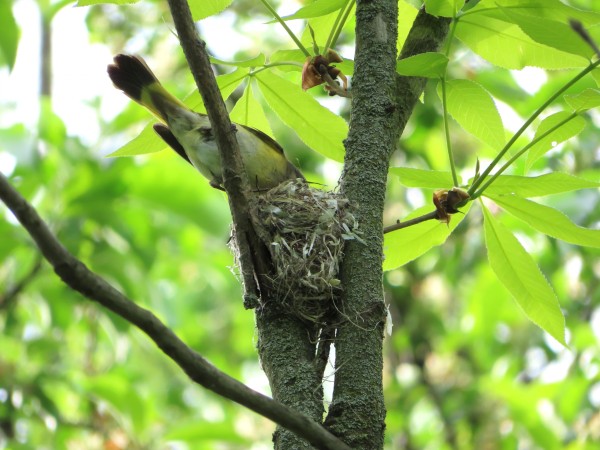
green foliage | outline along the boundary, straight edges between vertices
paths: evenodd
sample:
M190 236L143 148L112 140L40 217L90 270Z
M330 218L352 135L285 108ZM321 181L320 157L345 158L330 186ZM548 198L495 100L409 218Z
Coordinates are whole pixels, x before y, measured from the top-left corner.
M600 214L598 136L592 121L600 102L597 62L590 65L591 50L567 25L570 18L579 19L596 40L600 14L588 11L594 2L561 2L557 0L469 0L426 1L430 13L453 18L452 33L444 50L398 61L398 74L432 79L399 145L389 181L389 224L433 211L432 191L451 188L455 178L473 197L486 196L484 208L467 203L448 225L432 220L384 235L387 298L395 327L389 340L385 382L388 407L388 447L439 448L597 448L597 429L598 337L595 329L600 303L598 260ZM11 181L32 201L73 253L136 301L155 312L189 344L230 375L260 386L252 313L242 310L238 280L230 271L233 261L226 247L230 219L224 194L213 190L172 152L108 160L100 156L129 141L112 156L133 156L165 149L138 106L131 106L107 124L99 111L99 151L73 134L55 109L55 99L39 101L39 126L9 125L0 130L3 147L17 163ZM123 320L88 303L62 285L45 264L36 270L37 252L25 234L5 212L0 231L0 420L19 433L7 448L114 448L160 448L177 445L193 448L249 447L269 442L272 425L191 385L187 378ZM231 107L232 119L275 136L301 164L309 179L318 181L333 161L343 161L348 102L338 102L339 115L322 106L323 89L300 90L300 75L307 56L292 39L285 43L265 25L264 33L244 32L258 41L228 58L214 58L221 93ZM112 51L120 51L129 26L145 38L133 46L140 55L153 54L166 86L182 98L194 88L176 51L169 52L170 25L162 25L160 1L123 8L96 6L89 10L89 26ZM353 75L353 2L316 0L305 4L283 21L306 20L299 42L314 56L310 24L319 49L333 47L346 61L335 64L346 75ZM207 17L231 4L236 28L271 20L259 3L193 1L194 18ZM13 69L20 37L10 2L0 2L0 65ZM513 69L547 68L536 93L527 92ZM402 45L418 10L401 0L398 43ZM449 138L444 149L442 84L449 116ZM184 99L192 109L205 111L196 91ZM9 123L13 106L1 100L0 118ZM504 115L507 104L524 124L515 134L515 120ZM562 348L530 324L528 318L570 349ZM134 3L119 1L78 1L78 5ZM23 280L25 288L5 304L4 299ZM209 47L217 49L218 36L205 36ZM44 6L55 10L66 2Z
M564 318L560 309L556 295L531 257L515 237L492 216L488 209L484 207L484 224L486 244L490 265L502 283L512 294L519 305L528 317L562 344L566 345L564 330Z
M231 4L233 0L190 0L188 3L190 7L192 14L194 20L200 20L213 15L221 12Z
M578 116L570 120L570 114L565 111L561 111L545 118L539 125L536 130L534 139L540 138L538 142L529 148L526 165L529 170L535 161L536 161L548 151L558 144L571 138L577 135L584 129L586 122L582 117ZM546 134L551 129L555 130ZM569 121L564 123L565 119ZM555 129L556 125L560 127ZM542 134L546 136L541 138Z
M0 16L3 24L0 28L0 63L3 65L7 65L11 70L13 67L15 62L19 39L20 32L12 12L12 1L5 1L0 4Z
M483 87L476 83L469 80L451 80L446 83L447 97L447 106L449 114L466 130L495 150L499 150L506 142L502 120L490 95Z
M526 222L531 226L540 232L552 237L558 239L577 245L600 248L600 230L593 230L578 226L571 221L562 213L553 208L539 204L530 200L525 199L515 195L507 195L503 196L490 196L501 207L516 217Z
M396 70L400 75L411 76L417 76L431 78L440 78L445 75L448 62L448 57L440 53L430 52L409 57L398 61L396 65Z
M141 0L77 0L76 6L84 7L85 6L90 6L108 3L110 4L121 5L133 4L138 2Z
M465 0L425 0L425 7L428 13L434 16L455 17L457 13L461 10L465 3Z
M448 225L435 221L429 221L400 230L386 234L384 241L384 249L385 255L383 267L386 271L399 267L421 256L434 247L443 244L465 217L458 213ZM417 209L402 220L404 221L409 220L429 212L432 208L428 206ZM462 211L466 214L471 206L470 204Z
M389 172L398 176L402 185L408 187L418 187L434 189L443 186L450 186L453 181L451 172L436 171L402 167L392 167Z
M347 134L347 124L343 119L321 105L311 96L302 91L299 87L272 73L264 71L255 75L257 83L268 104L286 125L290 126L307 145L327 157L339 161L343 161L343 140Z
M487 196L495 195L512 194L525 198L556 194L566 192L582 189L596 188L600 187L600 183L591 181L568 174L559 172L554 172L532 177L527 177L511 175L506 175L498 177L494 183L487 190Z

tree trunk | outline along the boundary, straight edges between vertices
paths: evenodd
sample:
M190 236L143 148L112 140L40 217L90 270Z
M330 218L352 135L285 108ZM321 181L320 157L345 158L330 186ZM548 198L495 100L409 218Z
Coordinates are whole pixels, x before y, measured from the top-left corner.
M311 329L301 321L271 302L258 308L256 314L258 333L258 347L261 363L269 381L272 393L274 399L306 415L318 423L322 423L324 410L322 381L315 363L316 339ZM313 449L311 445L288 430L278 426L273 437L274 448L279 450L296 449Z
M389 161L397 142L426 83L426 79L397 76L395 71L397 30L397 4L394 0L359 1L356 10L356 39L355 70L352 87L352 115L349 134L346 144L346 157L341 191L357 207L356 214L366 245L353 241L348 242L341 270L341 279L344 290L340 321L335 340L336 354L336 370L333 399L325 424L328 428L354 449L383 449L385 424L385 410L382 381L383 360L382 355L383 330L386 314L382 285L383 225L382 220ZM449 19L432 17L420 10L401 54L401 58L438 49L447 34Z

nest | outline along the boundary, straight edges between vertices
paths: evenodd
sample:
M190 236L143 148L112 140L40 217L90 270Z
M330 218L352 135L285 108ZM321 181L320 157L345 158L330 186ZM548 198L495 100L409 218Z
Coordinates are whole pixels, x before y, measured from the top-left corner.
M314 323L322 323L326 314L330 311L341 289L341 284L338 275L340 263L343 257L344 241L354 239L361 241L359 234L357 221L352 213L349 201L337 193L323 191L309 187L305 181L299 179L283 183L259 197L256 204L257 214L263 228L258 234L268 248L271 256L274 268L273 279L273 288L276 296L291 313L304 320Z

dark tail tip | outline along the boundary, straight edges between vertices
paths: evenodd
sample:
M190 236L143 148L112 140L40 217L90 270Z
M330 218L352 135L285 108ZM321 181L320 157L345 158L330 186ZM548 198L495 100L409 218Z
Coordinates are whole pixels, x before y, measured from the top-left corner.
M131 98L137 101L141 99L143 88L157 81L156 77L148 67L142 58L133 55L119 54L114 57L114 63L109 65L107 69L108 74L115 86Z

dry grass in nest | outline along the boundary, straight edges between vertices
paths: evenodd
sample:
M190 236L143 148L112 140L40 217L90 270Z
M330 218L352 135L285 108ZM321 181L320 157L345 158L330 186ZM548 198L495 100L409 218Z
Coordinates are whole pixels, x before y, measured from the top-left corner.
M324 316L330 309L340 290L340 281L338 277L339 266L343 256L344 241L351 239L360 240L357 222L351 211L349 201L337 193L322 191L311 187L301 179L283 183L257 199L257 213L263 228L258 234L269 249L275 269L273 283L277 296L290 311L301 319L316 323L322 322Z

